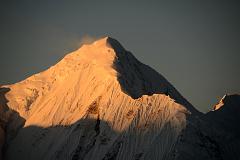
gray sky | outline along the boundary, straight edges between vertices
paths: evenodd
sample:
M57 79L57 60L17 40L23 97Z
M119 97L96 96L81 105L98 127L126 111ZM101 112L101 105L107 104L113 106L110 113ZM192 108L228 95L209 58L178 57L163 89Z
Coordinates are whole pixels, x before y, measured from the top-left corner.
M81 37L88 35L95 37L111 36L119 41L126 49L131 51L140 61L151 66L164 76L199 110L205 112L209 110L225 93L240 93L240 11L240 3L236 1L205 0L193 1L130 1L84 1L50 0L52 1L0 0L0 84L13 83L20 81L33 74L46 69L60 60L63 56L69 52L79 48L81 41Z

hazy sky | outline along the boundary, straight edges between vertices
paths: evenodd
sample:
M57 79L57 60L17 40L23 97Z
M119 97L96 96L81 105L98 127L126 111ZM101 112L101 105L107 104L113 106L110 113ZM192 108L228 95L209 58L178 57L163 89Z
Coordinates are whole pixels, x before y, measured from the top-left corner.
M67 53L76 49L80 46L81 37L88 35L95 37L111 36L121 42L124 47L132 52L140 61L151 66L164 76L197 108L201 111L206 112L226 93L240 93L240 2L227 0L225 1L216 0L182 1L184 0L170 1L122 1L95 1L53 0L49 1L17 0L0 0L0 84L13 83L20 81L33 74L46 69L57 62Z

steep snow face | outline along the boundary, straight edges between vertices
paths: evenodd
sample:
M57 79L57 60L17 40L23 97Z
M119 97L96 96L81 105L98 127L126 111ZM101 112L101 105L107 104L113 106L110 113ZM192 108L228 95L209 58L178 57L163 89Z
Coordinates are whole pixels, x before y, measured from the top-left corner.
M59 63L45 71L32 76L25 80L15 84L2 86L10 90L3 96L8 100L4 104L8 111L9 116L8 121L5 159L106 159L171 159L170 151L172 151L180 133L186 126L187 117L193 117L201 115L190 103L186 101L168 81L154 70L138 61L132 54L124 49L119 42L109 37L105 37L89 45L83 45L80 49L65 56Z

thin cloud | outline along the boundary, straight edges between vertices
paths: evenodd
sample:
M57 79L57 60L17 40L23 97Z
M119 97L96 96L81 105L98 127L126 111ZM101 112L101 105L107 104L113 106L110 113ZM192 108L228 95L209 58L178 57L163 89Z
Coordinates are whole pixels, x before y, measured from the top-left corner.
M90 44L97 40L98 38L99 40L99 37L95 37L88 35L84 35L80 40L80 44L81 46L85 44Z

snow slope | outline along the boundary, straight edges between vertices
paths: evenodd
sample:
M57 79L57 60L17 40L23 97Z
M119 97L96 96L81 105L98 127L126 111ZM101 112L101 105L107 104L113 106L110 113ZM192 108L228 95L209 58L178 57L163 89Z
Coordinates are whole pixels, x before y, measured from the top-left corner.
M86 160L131 159L177 159L181 158L179 153L186 152L180 147L187 148L191 153L191 144L180 141L181 137L186 137L188 132L195 137L195 130L191 128L199 123L202 125L205 124L205 118L198 118L204 115L199 112L185 99L180 94L165 78L148 66L141 63L128 51L124 49L118 41L109 37L105 37L88 45L84 45L79 49L67 55L58 63L45 71L34 75L16 84L1 86L0 107L1 120L0 135L0 147L4 142L4 159L8 160L23 159L32 159L36 160L49 159L53 160L58 159L67 160L88 159Z

